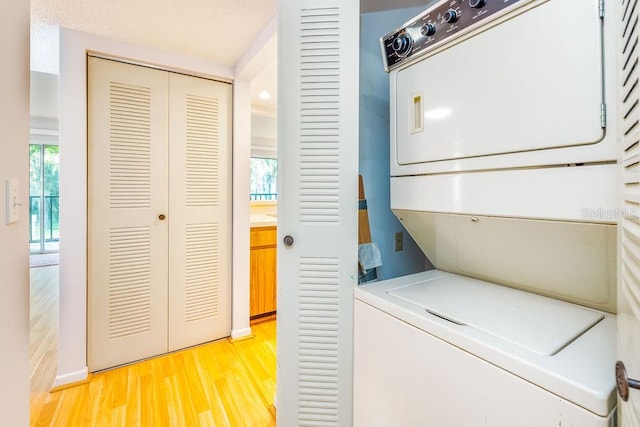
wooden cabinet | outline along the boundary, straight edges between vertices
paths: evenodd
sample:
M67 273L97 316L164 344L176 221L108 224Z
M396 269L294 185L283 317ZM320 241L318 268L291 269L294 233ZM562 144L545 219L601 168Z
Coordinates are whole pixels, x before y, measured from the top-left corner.
M250 235L250 317L254 318L263 315L273 313L276 311L277 288L276 283L276 257L277 253L276 244L276 236L277 232L275 226L257 227L251 228Z

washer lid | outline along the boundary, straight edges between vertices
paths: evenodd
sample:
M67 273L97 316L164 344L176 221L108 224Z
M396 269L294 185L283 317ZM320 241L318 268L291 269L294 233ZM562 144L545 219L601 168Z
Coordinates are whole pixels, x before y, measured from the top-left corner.
M431 314L463 326L474 328L512 343L538 354L551 356L555 354L604 318L602 314L593 310L558 300L478 280L460 276L446 276L394 289L387 291L390 295L422 307Z

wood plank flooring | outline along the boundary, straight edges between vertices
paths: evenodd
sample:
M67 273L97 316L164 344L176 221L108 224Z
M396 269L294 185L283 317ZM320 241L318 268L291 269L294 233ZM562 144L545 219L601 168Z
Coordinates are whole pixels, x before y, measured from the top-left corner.
M30 269L30 366L31 371L30 380L30 390L31 396L30 403L32 412L41 406L46 398L55 378L57 370L58 326L58 270L58 265L53 266L34 268Z
M32 378L31 426L261 426L275 426L275 410L273 406L276 384L276 335L275 320L251 325L255 338L233 341L226 339L93 375L86 383L51 393L42 390L48 379L36 373Z

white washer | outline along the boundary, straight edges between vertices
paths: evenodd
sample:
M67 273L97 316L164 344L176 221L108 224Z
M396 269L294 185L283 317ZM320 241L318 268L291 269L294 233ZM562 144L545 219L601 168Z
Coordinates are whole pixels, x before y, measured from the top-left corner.
M355 291L354 379L354 425L371 427L436 426L508 426L527 427L560 426L602 427L615 425L615 400L613 375L610 371L615 362L615 315L518 290L437 270L425 272L360 287Z

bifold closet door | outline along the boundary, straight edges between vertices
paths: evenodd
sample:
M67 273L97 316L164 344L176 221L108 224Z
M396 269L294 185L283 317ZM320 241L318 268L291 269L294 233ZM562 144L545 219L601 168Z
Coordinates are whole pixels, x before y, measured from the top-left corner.
M171 73L168 81L170 87L169 186L170 213L169 244L169 351L228 336L231 328L230 288L231 284L231 156L230 144L231 114L231 84Z
M231 84L90 57L88 65L89 78L88 245L89 369L96 371L224 337L230 333L231 243L230 227L231 223L230 140Z
M168 73L161 71L90 57L88 61L88 337L88 363L92 372L167 352L167 298L168 206Z

